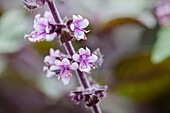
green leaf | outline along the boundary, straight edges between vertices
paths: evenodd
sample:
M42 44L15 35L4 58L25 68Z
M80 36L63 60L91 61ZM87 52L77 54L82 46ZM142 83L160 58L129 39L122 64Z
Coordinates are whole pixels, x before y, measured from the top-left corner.
M17 9L9 11L2 15L1 19L0 20L0 53L11 53L16 51L20 49L23 45L22 43L21 43L24 36L24 32L26 31L27 25L27 20L25 15L23 11L19 10L15 10Z
M163 28L160 29L157 36L158 37L153 49L151 58L152 62L156 64L157 63L159 63L163 61L169 57L170 57L170 25L168 26L167 26Z

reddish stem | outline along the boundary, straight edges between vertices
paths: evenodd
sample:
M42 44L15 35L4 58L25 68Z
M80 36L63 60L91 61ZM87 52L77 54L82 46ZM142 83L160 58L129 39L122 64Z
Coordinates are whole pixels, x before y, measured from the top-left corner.
M47 3L51 12L56 23L62 23L62 21L59 13L55 5L53 0L46 0ZM84 89L90 88L90 85L88 80L87 79L86 75L78 69L75 71L77 72L77 76L81 85L82 85ZM68 54L71 56L75 53L75 51L70 41L65 43L64 44L65 48ZM93 113L102 113L99 106L98 105L94 105L93 107L92 105L92 109Z

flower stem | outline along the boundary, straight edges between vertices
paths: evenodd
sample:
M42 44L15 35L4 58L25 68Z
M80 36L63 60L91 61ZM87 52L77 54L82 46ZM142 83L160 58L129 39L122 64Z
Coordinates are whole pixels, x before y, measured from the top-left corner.
M62 21L59 13L55 5L53 0L46 0L47 3L51 12L56 23L62 23ZM90 88L90 85L88 80L85 74L78 69L77 70L77 76L81 85L82 85L84 89ZM65 43L64 44L65 48L68 54L71 56L75 53L75 51L73 47L71 42L70 41ZM102 113L99 106L97 104L93 106L92 105L92 109L93 113Z
M56 6L55 5L53 0L46 0L46 1L53 16L56 23L62 23L62 21L59 13Z

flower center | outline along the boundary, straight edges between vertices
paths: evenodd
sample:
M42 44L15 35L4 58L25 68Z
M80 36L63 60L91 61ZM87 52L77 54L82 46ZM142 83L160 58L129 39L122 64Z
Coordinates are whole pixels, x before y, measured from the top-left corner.
M82 60L85 60L86 59L86 55L82 55Z

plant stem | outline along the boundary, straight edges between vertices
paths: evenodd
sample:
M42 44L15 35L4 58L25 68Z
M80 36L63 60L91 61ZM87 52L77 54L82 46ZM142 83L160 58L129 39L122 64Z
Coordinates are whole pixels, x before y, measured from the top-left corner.
M63 23L61 19L60 15L55 5L53 0L46 0L47 3L51 12L56 23ZM87 79L86 75L78 69L77 70L77 76L81 85L82 85L84 89L90 88L90 85L88 80ZM64 44L65 48L68 54L71 56L75 53L75 51L73 47L71 42L70 41L65 43ZM93 106L92 105L92 109L93 113L102 113L99 106L97 104Z

